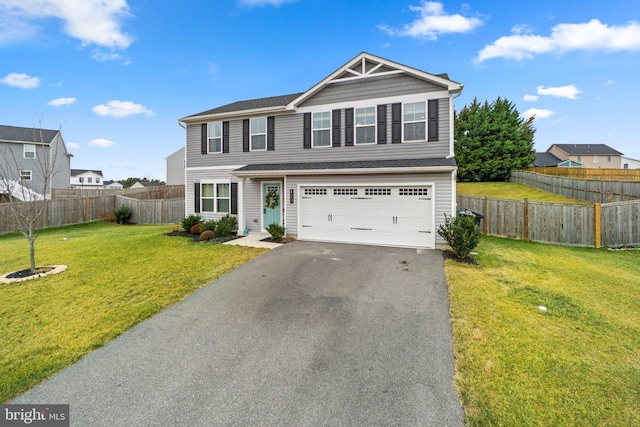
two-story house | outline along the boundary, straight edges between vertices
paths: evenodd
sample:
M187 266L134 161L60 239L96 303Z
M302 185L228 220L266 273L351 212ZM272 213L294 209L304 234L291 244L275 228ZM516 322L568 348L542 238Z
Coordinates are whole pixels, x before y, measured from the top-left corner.
M569 160L569 166L575 166L576 162L582 168L622 168L622 153L604 144L553 144L547 149L547 153L551 154L561 160L558 166L562 166Z
M229 214L237 215L240 231L261 232L271 223L284 225L287 234L305 240L432 248L441 241L436 228L444 222L444 214L455 213L456 166L453 147L454 99L463 90L463 85L452 80L445 74L432 74L367 53L361 53L305 92L236 102L179 119L186 127L186 214L197 213L213 219Z
M70 181L70 159L73 155L68 153L60 131L44 129L0 125L0 179L3 183L4 192L11 192L14 197L20 198L22 194L30 194L35 193L41 197L46 194L50 194L52 188L68 188Z
M71 170L70 186L73 188L96 189L100 189L104 187L104 181L102 171L98 170L72 169Z

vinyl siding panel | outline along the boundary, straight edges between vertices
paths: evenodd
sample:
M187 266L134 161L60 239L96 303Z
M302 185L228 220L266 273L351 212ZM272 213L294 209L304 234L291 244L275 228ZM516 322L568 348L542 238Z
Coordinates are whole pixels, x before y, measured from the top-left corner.
M447 90L447 88L409 76L401 74L393 74L395 75L382 76L336 83L329 85L320 92L303 103L300 107L307 107L327 104L340 103L348 104L349 102L386 97L419 93L424 93Z

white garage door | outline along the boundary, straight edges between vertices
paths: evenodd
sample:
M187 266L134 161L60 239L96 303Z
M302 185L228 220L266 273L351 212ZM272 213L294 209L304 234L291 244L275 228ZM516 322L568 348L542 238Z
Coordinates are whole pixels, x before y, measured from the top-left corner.
M345 186L316 185L299 187L300 224L297 237L302 240L312 240L396 246L422 247L435 248L433 200L432 202L433 185L417 185L399 186L369 185Z

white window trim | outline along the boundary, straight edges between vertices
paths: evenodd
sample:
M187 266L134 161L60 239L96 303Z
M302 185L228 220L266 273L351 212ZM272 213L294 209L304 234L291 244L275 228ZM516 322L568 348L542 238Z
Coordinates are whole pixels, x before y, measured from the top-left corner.
M267 149L267 131L268 123L267 117L258 117L256 118L252 118L250 119L249 128L249 150L252 151L266 151ZM252 124L254 120L264 120L265 124L265 132L263 133L253 133L252 130ZM258 136L260 135L264 135L265 139L265 147L262 149L254 149L253 146L253 136Z
M217 121L215 122L211 122L207 123L207 153L222 153L223 151L223 125L221 121ZM211 146L211 140L219 138L217 137L211 137L210 134L210 126L219 123L220 125L220 150L218 151L212 151L210 150Z
M428 104L427 100L423 99L423 100L412 101L408 102L403 102L401 114L402 114L401 132L401 142L426 142L428 139L428 114L429 116L428 108ZM424 103L425 107L425 119L421 120L405 121L404 117L405 109L405 105L418 103L419 102ZM425 139L406 140L405 135L405 124L410 123L421 123L421 122L425 124Z
M32 171L30 170L20 170L20 179L23 181L32 181ZM28 173L28 178L24 177L24 175L22 175L26 173Z
M23 158L27 159L31 159L35 160L37 156L36 151L36 145L32 144L24 144L23 147ZM26 155L27 151L27 147L32 147L33 149L34 150L28 152L33 152L33 157L27 157Z
M327 110L322 110L324 111L319 111L311 113L312 114L311 119L311 132L312 148L327 148L332 147L333 142L332 139L332 112ZM327 113L329 114L329 128L320 128L316 129L314 126L314 114ZM324 131L329 130L329 145L315 145L315 131Z
M598 155L594 155L593 157L593 161L594 163L598 163L599 161Z
M354 146L373 145L377 143L377 110L376 106L370 106L366 107L360 107L354 108ZM368 108L373 108L374 114L374 123L371 125L358 125L356 120L357 114L357 110L361 109L365 109ZM366 128L368 127L373 127L374 131L374 137L372 142L368 142L358 143L357 140L357 128Z
M231 214L231 180L202 180L200 184L200 209L201 213L208 214ZM229 187L229 197L219 198L217 192L217 184L227 184ZM217 209L217 205L216 201L219 199L229 199L229 212L219 212ZM202 186L206 184L213 184L214 193L213 197L203 197ZM213 211L204 211L203 199L213 199Z

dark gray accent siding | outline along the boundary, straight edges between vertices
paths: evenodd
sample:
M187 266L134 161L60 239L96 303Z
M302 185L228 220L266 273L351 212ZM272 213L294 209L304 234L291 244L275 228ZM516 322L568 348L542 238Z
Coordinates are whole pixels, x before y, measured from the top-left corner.
M301 106L305 107L325 104L344 103L346 106L350 102L362 100L386 97L447 90L447 88L409 76L402 74L395 74L386 76L374 77L359 80L335 83L328 86L317 94L304 102Z

